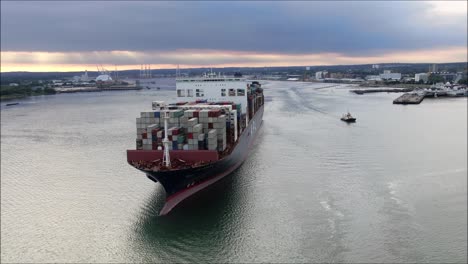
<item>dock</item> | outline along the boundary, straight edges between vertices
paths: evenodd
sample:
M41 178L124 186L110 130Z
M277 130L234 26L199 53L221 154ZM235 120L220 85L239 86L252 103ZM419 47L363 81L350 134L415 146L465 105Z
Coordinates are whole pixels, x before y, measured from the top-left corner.
M95 92L110 91L114 91L135 90L139 90L143 89L142 87L138 86L112 86L108 87L80 87L60 88L55 88L55 89L57 93L67 93L86 92Z
M357 89L351 90L349 91L360 95L364 94L369 93L390 92L396 92L394 93L403 92L410 92L414 89L410 88L378 88L374 89Z
M393 104L420 104L424 99L425 98L454 97L458 97L462 96L466 97L468 95L466 91L461 93L460 95L454 94L452 92L452 94L447 91L441 90L425 90L427 91L423 91L408 93L406 93L401 96L397 98L393 101Z
M419 104L424 100L425 96L425 94L407 93L404 94L397 98L393 101L393 104Z

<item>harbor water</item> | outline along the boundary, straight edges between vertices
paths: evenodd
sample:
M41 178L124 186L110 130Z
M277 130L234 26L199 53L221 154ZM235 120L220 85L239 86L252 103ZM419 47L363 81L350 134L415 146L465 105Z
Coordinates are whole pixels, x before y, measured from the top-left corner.
M62 94L28 98L13 106L1 105L1 263L71 262L75 263L146 262L376 262L467 262L467 98L426 99L419 105L395 105L391 102L400 94L386 93L359 95L349 92L350 85L265 81L263 85L266 99L263 125L253 150L240 168L217 184L184 202L167 216L158 217L166 196L162 187L126 163L126 150L135 148L135 118L143 111L151 109L151 100L176 100L173 80L157 80L163 88L113 92ZM350 124L340 121L341 115L349 110L358 122Z

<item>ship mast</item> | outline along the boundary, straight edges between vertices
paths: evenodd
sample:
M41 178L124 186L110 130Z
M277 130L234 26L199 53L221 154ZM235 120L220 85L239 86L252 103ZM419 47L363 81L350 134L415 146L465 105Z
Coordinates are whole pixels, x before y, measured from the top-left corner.
M163 164L168 168L172 167L171 166L169 150L168 130L168 125L169 113L166 107L163 109L164 117L164 126L165 136L163 142L164 146L163 159Z

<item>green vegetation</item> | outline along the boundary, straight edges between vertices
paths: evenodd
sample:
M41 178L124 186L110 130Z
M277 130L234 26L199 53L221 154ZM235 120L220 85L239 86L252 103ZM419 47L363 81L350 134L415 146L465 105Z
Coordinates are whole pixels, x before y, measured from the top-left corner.
M458 84L463 84L468 85L468 78L462 78L464 79L460 79L458 82Z
M1 85L0 88L0 100L5 100L23 98L29 96L46 95L50 94L54 94L56 93L54 89L52 88L45 88L39 87L34 89L31 85L12 86L6 85Z
M428 82L429 84L444 83L445 81L445 80L442 76L435 74L431 74L428 78Z

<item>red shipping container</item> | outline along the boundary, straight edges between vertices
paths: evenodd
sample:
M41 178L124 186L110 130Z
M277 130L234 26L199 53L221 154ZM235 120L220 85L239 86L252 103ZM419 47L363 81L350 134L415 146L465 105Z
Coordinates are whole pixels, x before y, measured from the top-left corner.
M173 129L172 131L172 135L178 135L179 133L179 129L177 128L178 129Z
M142 138L145 139L147 139L147 132L143 132L142 134Z
M199 115L199 110L193 112L193 117L197 117L198 119Z
M212 110L210 111L211 115L211 117L219 117L221 114L221 110L219 109L215 109L217 110Z
M187 133L188 140L189 139L193 139L193 133Z
M153 142L152 144L152 148L153 150L157 150L158 145L157 142Z
M208 127L209 129L213 129L213 123L208 123Z
M172 135L169 135L168 138L169 141L172 141Z

